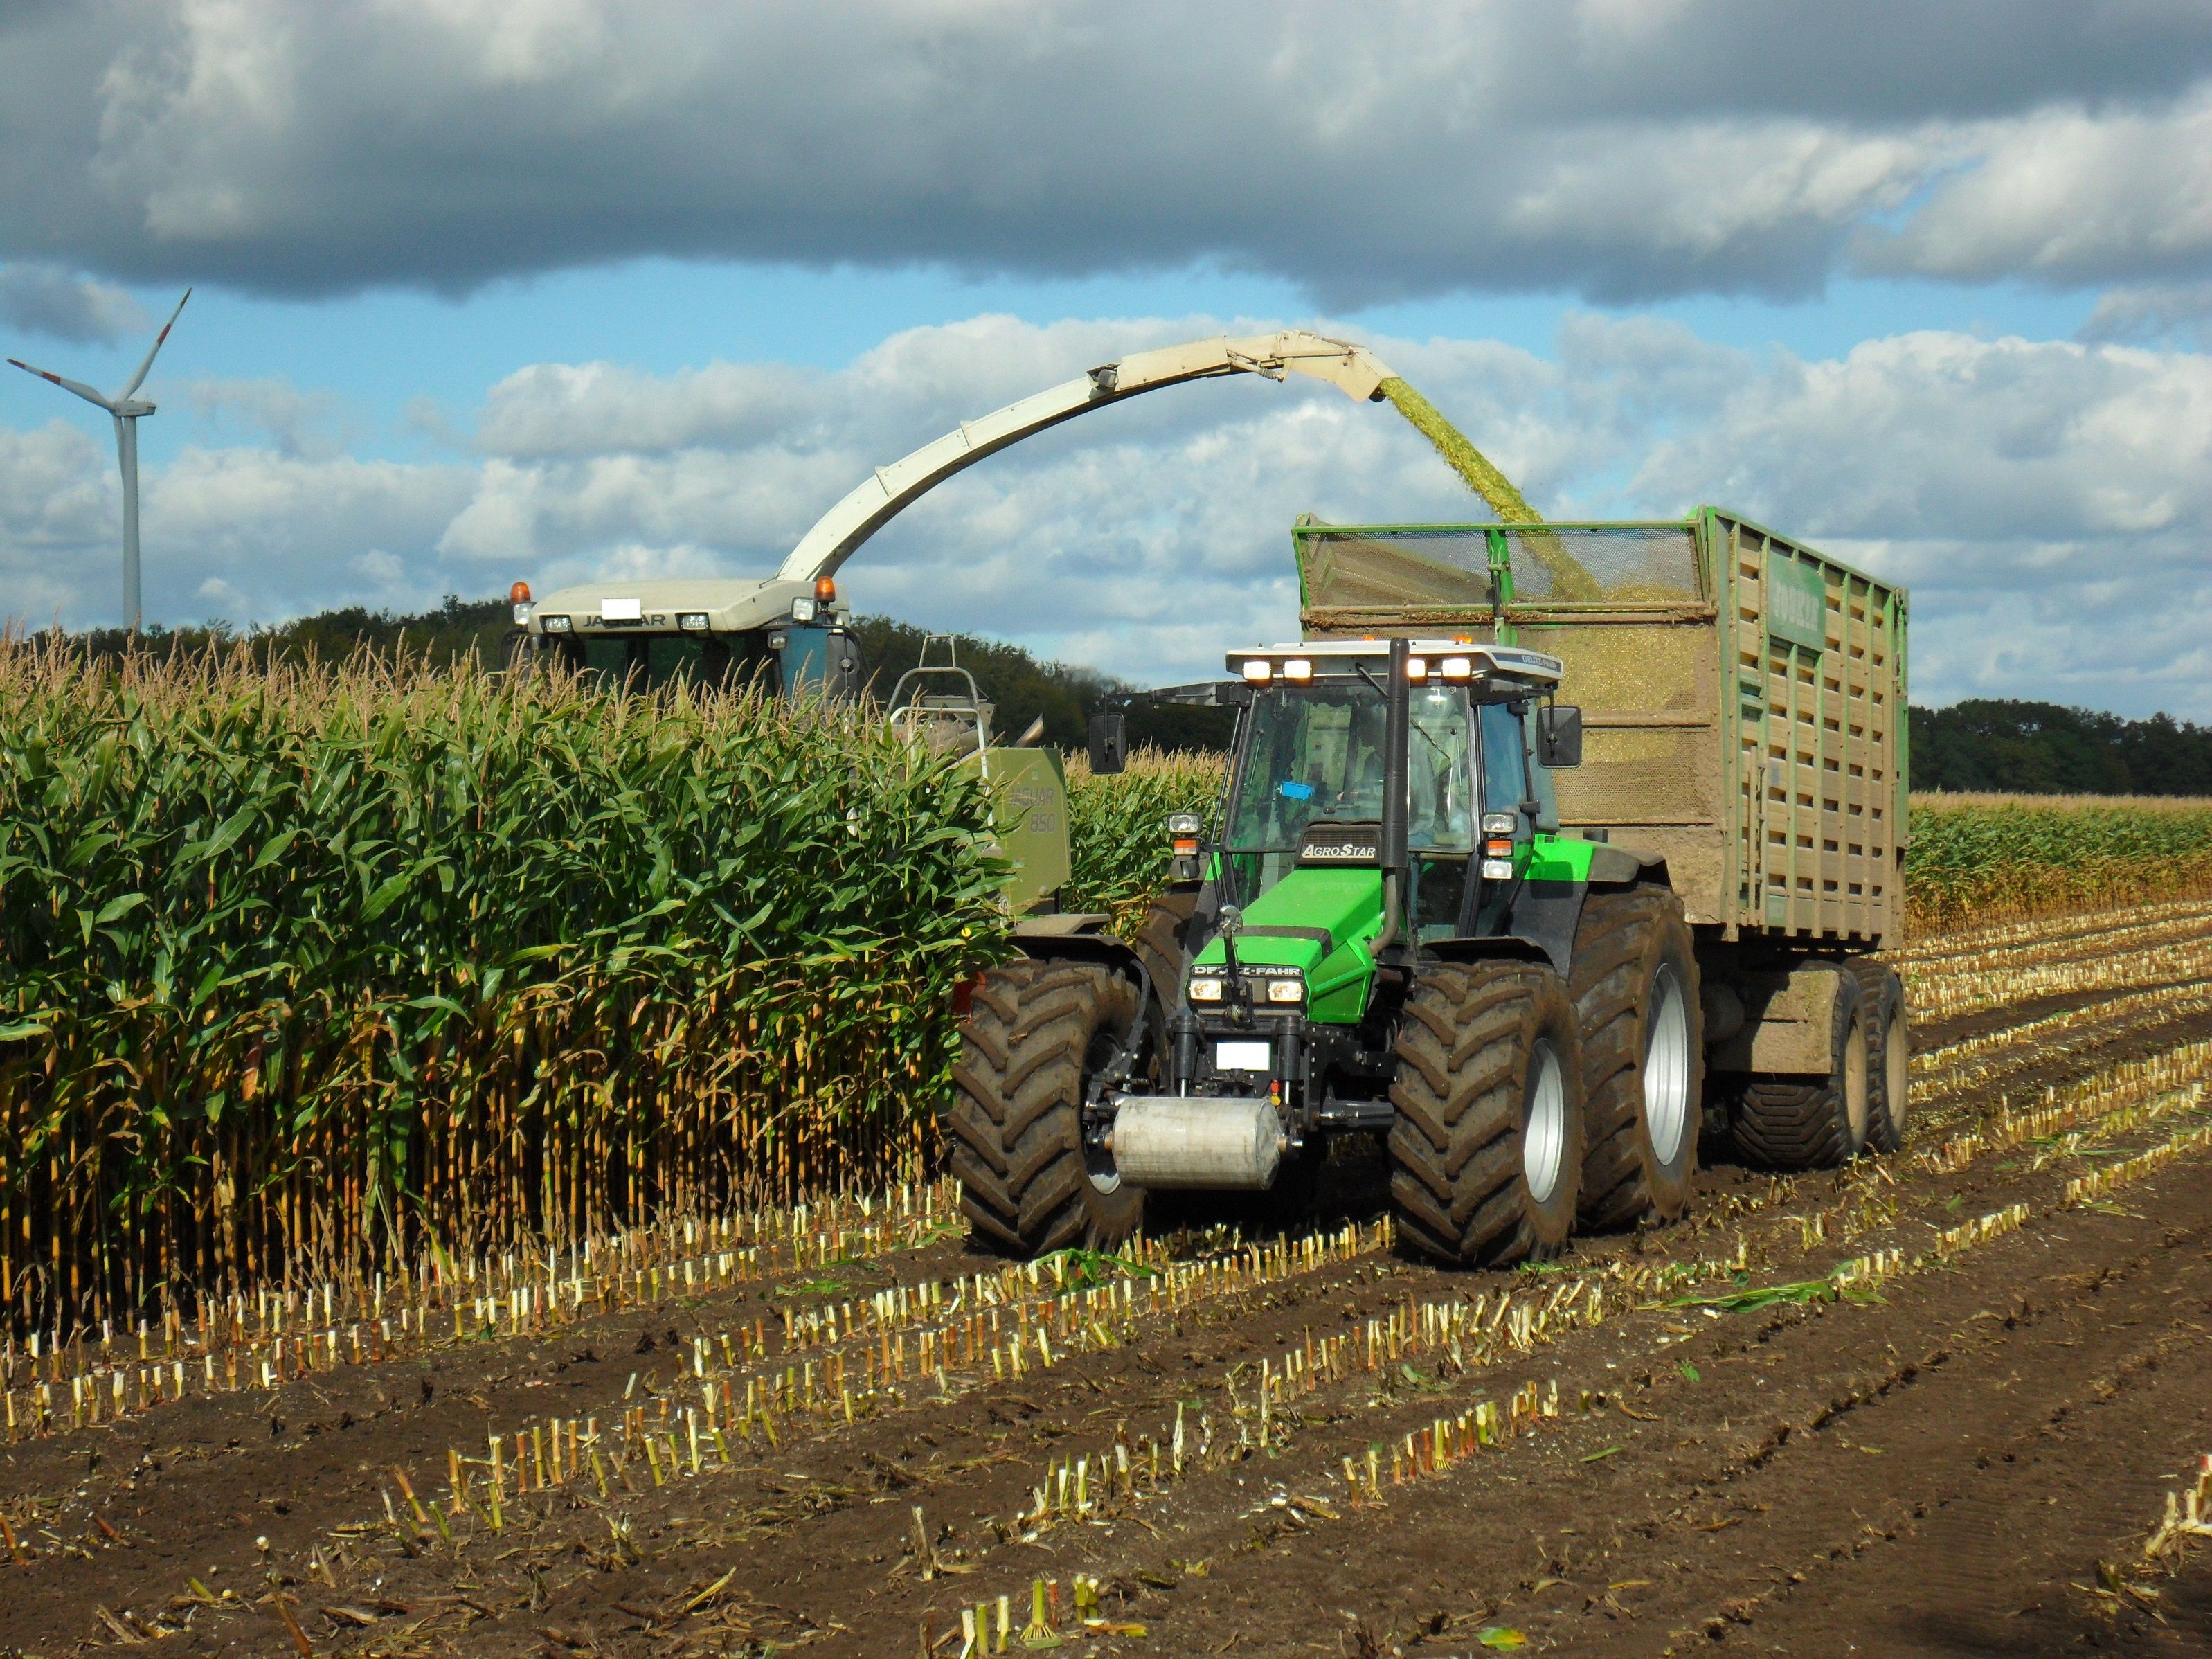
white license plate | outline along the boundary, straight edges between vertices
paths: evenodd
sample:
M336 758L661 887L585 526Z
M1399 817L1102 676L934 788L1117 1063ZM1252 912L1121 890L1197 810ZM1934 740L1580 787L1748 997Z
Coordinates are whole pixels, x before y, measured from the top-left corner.
M628 599L609 598L603 600L601 609L602 620L607 622L636 622L641 620L641 601L635 598Z
M1263 1041L1253 1042L1221 1042L1217 1044L1215 1063L1216 1070L1263 1072L1272 1071L1272 1044Z

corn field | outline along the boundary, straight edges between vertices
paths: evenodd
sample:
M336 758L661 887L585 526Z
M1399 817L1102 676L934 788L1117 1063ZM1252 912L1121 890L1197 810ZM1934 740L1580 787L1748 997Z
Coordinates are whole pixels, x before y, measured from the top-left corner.
M927 1113L951 1059L951 993L1000 949L978 786L853 711L783 708L749 697L601 697L555 679L506 686L473 671L137 662L99 674L58 649L0 641L0 1290L13 1316L31 1326L141 1309L180 1282L211 1290L289 1272L352 1270L426 1239L482 1249L669 1210L896 1180L928 1161Z
M1109 913L1120 931L1127 932L1139 921L1151 896L1167 879L1170 851L1164 824L1170 813L1189 811L1209 821L1219 805L1224 761L1218 754L1170 753L1145 747L1130 753L1125 772L1105 779L1092 776L1082 757L1073 757L1068 767L1072 881L1063 908Z
M2073 914L2212 892L2212 801L2143 798L1919 795L1912 800L1906 871L1908 902L1915 928L1941 930L1988 922Z

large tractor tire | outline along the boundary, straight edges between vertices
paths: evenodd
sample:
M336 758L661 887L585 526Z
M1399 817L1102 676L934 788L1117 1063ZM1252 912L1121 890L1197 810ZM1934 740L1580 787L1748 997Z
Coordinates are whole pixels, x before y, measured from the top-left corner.
M1704 1046L1698 975L1691 933L1679 896L1662 888L1589 893L1576 936L1569 986L1582 1057L1587 1139L1580 1186L1579 1218L1585 1227L1614 1229L1645 1219L1672 1222L1686 1212L1692 1196L1704 1088Z
M1751 1161L1776 1170L1796 1170L1838 1166L1865 1150L1872 1129L1870 1045L1858 978L1847 969L1838 968L1839 987L1832 1008L1830 1046L1834 1065L1829 1077L1811 1083L1795 1079L1753 1078L1736 1103L1733 1127L1738 1149Z
M1087 1081L1108 1062L1139 1018L1135 985L1105 967L1085 962L1020 959L987 973L974 992L946 1118L952 1172L962 1186L962 1203L978 1242L1017 1255L1031 1256L1072 1246L1115 1248L1139 1228L1144 1216L1144 1192L1121 1182L1107 1154L1086 1149L1079 1125Z
M1167 1044L1167 1025L1181 998L1190 954L1197 890L1188 886L1158 894L1152 900L1133 941L1134 951L1151 981L1153 1001L1146 1017L1152 1020L1155 1053L1164 1054Z
M1858 983L1868 1045L1869 1114L1868 1146L1884 1153L1897 1152L1904 1144L1910 1115L1909 1086L1910 1037L1904 988L1898 974L1888 966L1860 957L1848 964Z
M1420 1249L1451 1265L1502 1265L1552 1255L1564 1245L1574 1225L1584 1140L1582 1073L1572 1011L1563 981L1547 967L1508 961L1426 968L1408 999L1396 1045L1397 1071L1391 1094L1396 1117L1389 1138L1393 1201L1405 1237Z

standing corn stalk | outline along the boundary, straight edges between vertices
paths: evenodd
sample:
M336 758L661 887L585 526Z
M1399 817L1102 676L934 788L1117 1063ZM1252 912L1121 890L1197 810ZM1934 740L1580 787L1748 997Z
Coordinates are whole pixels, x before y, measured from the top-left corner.
M185 1284L210 1289L292 1267L358 1267L425 1234L477 1249L701 1203L896 1176L927 1158L928 1106L950 1061L951 989L992 959L997 867L978 848L985 808L975 784L847 709L778 707L749 696L599 696L553 677L526 685L362 659L338 669L133 657L111 674L57 647L0 642L0 1289L15 1318L40 1324L135 1311Z

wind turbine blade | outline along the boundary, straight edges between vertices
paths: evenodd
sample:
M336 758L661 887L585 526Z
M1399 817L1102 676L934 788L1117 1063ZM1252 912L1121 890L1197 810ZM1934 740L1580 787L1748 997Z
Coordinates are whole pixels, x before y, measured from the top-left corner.
M83 383L62 377L10 357L6 362L34 375L76 394L112 413L113 410L111 401L94 388Z
M164 325L129 383L117 395L116 402L130 398L137 390L145 379L156 356L167 337L192 290L188 288L168 320Z

